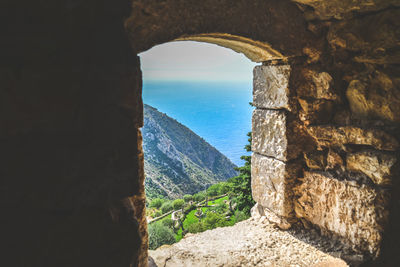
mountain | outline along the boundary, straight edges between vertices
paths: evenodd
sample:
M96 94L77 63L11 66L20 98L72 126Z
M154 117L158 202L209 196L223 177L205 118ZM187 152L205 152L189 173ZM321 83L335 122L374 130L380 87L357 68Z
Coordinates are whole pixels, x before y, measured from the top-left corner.
M145 103L144 108L144 125L142 129L143 139L144 161L145 172L146 178L145 183L146 193L149 198L162 196L170 198L176 198L181 197L185 194L192 194L205 189L208 185L223 181L238 174L234 169L235 165L225 156L199 136L188 128L172 118Z

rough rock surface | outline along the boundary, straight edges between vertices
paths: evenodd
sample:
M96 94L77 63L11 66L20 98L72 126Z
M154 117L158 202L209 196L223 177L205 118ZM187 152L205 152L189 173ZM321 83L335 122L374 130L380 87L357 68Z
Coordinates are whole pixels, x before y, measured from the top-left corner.
M306 125L311 124L319 123L323 124L329 122L333 115L333 105L332 101L322 99L312 100L298 99L300 105L302 109L299 114L300 120L304 121Z
M309 5L314 8L317 16L321 19L327 19L332 18L341 19L352 16L355 11L360 13L378 11L386 8L390 6L399 6L400 4L398 0L338 0L334 1L318 0L294 0L292 1L304 4Z
M299 197L295 204L295 212L297 217L304 218L315 225L319 226L322 231L330 232L342 237L356 250L360 249L369 251L371 255L377 254L382 237L381 231L386 221L384 209L387 204L385 201L385 193L364 185L360 187L354 183L349 181L340 181L336 179L329 173L315 172L305 172L303 183L295 191Z
M396 159L393 155L381 152L375 151L365 151L361 152L348 154L346 161L347 169L353 171L359 171L365 174L371 178L375 184L382 185L388 185L392 183L393 170L392 169L396 163Z
M276 213L269 211L271 210L262 206L258 203L256 203L251 210L251 217L255 218L264 217L272 224L283 230L288 230L291 226L291 225L286 219L286 218L276 215Z
M321 251L316 247L310 245L288 232L277 230L262 217L256 219L252 218L248 220L238 223L231 227L227 227L210 230L195 235L189 234L179 242L170 246L163 246L154 251L149 251L149 255L153 258L157 266L188 266L192 267L221 266L233 267L234 266L254 266L267 267L271 266L282 267L294 267L327 266L328 262L336 264L331 266L344 267L348 265L343 261Z
M289 109L288 91L288 87L290 71L290 65L279 65L277 66L255 66L253 73L253 105L259 108L275 109L279 109L284 108Z
M290 196L291 190L290 183L294 176L286 170L288 169L286 164L281 161L255 153L253 152L251 173L252 177L252 193L254 200L258 203L274 212L280 216L288 216L292 211ZM289 169L293 171L293 168Z
M377 129L363 129L358 127L348 126L343 127L323 126L310 126L308 129L309 134L315 138L319 145L323 146L342 145L348 144L361 145L366 145L371 146L379 150L383 150L394 151L399 148L399 144L397 140L392 136L381 130Z
M287 143L288 143L286 135L286 116L284 111L276 110L265 110L257 109L253 111L252 122L252 151L284 161L286 160L287 152Z
M368 64L398 64L400 61L400 51L397 50L399 38L398 30L400 25L398 18L400 11L397 7L361 17L347 20L339 21L331 26L327 35L327 39L332 48L336 51L339 59L343 60L343 64L352 64L352 61ZM372 68L366 65L363 71L355 75L358 80L360 76L372 81L375 75L369 77L367 76L383 69L376 65ZM391 69L395 70L394 65L389 68L382 68L387 71ZM392 79L398 78L398 74L391 74ZM339 1L331 1L336 4ZM400 6L400 1L396 0ZM349 52L354 54L347 54Z
M333 79L329 73L325 72L319 72L309 69L302 69L301 74L302 78L305 80L304 83L297 88L297 92L300 97L311 97L316 99L335 100L339 97L336 94L333 90Z
M395 82L390 79L385 73L376 71L371 76L371 81L352 80L349 85L346 92L346 96L349 102L352 113L357 116L363 118L370 116L396 122L400 122L400 92L398 88L396 88ZM384 93L381 93L383 89Z
M315 151L311 153L305 153L304 156L307 167L311 169L325 169L327 165L327 156L325 152L323 151Z

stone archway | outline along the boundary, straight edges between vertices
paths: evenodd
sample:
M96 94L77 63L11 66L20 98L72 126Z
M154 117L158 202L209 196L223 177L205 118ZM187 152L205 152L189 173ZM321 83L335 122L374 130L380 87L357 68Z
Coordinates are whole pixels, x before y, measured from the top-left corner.
M8 249L3 262L8 266L146 266L147 246L140 128L142 124L141 81L140 64L136 54L158 44L189 36L228 41L228 34L267 44L270 51L279 51L287 60L263 59L263 65L258 70L262 77L265 69L275 69L278 74L285 64L290 65L291 72L288 83L288 105L282 108L261 106L255 116L260 129L269 124L266 113L276 117L286 113L285 132L280 138L287 141L286 160L277 148L271 152L259 141L259 177L270 177L263 165L266 161L277 161L284 179L271 180L267 187L260 187L259 211L265 215L266 208L288 221L301 222L302 227L318 227L325 235L338 237L362 254L375 258L382 247L382 262L389 266L398 255L399 187L398 177L400 104L399 96L398 3L394 1L339 1L277 0L231 1L227 0L185 1L171 0L79 1L27 3L11 1L2 2L2 19L8 22L1 53L0 126L1 201L4 215L2 237ZM268 194L277 200L270 204L262 194ZM286 207L280 211L273 203ZM244 47L236 44L234 49L240 50ZM387 239L381 247L383 235Z
M373 168L380 169L390 165L388 175L393 179L396 175L395 167L396 157L393 153L400 147L392 132L386 132L378 127L367 128L374 121L365 117L358 122L356 113L360 112L359 96L352 97L353 91L341 81L343 75L332 61L339 60L326 49L327 41L320 39L322 26L303 21L289 3L272 1L268 3L243 6L239 4L226 7L226 13L213 13L214 5L197 7L202 11L190 6L178 5L185 11L180 18L174 17L171 8L172 1L158 5L138 5L131 18L127 20L128 33L147 41L139 42L132 38L133 47L140 51L146 47L170 40L195 40L215 43L243 53L253 60L263 63L255 69L254 93L253 136L252 187L254 199L258 202L253 212L259 216L265 216L283 228L296 224L308 228L316 228L324 235L340 240L357 253L363 254L368 258L377 258L383 239L383 230L388 221L387 214L390 196L384 185L374 181L363 162L381 162ZM268 23L258 23L259 16L247 17L243 9L257 15L259 10L264 10ZM246 29L242 28L240 14L246 18ZM230 14L229 24L224 23L224 14ZM332 47L338 43L328 42Z

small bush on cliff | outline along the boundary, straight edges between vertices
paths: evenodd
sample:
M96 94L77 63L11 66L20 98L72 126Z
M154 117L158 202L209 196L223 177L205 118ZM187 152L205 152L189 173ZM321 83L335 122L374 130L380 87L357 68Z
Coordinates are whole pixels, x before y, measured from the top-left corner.
M222 182L218 184L220 184L220 185L218 194L221 195L228 193L231 189L230 183L226 182Z
M213 229L217 227L221 227L226 226L226 221L223 215L219 214L215 212L207 212L207 215L203 222L206 229Z
M193 196L188 194L187 194L183 196L184 201L187 203L193 199Z
M205 193L203 192L199 192L193 195L193 200L197 202L203 201L205 198Z
M172 244L176 242L175 237L173 231L169 228L165 226L160 223L154 223L149 225L148 231L149 235L149 249L153 250L165 244Z
M154 218L158 217L162 215L162 212L160 211L156 211L153 216Z
M154 199L153 199L150 203L149 207L151 208L155 208L159 209L165 201L164 199L156 198Z
M239 222L247 219L250 216L248 216L242 211L236 211L235 214L235 218L236 222Z
M185 203L183 199L178 199L174 200L172 204L174 209L174 210L178 210L182 208L184 204Z
M161 209L162 213L164 214L172 210L173 210L173 206L171 202L166 202L162 204Z
M201 222L195 222L197 223L193 223L189 225L187 230L189 231L187 232L193 233L197 233L202 232L206 230L204 224Z
M211 185L207 190L207 195L210 196L217 196L219 194L220 188L221 187L220 183L216 183L218 184Z

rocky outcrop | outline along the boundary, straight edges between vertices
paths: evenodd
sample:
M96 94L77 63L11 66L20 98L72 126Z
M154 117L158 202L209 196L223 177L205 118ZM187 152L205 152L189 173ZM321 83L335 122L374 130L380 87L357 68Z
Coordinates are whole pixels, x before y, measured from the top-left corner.
M328 263L336 265L332 266L343 267L348 266L345 262L328 254L321 251L322 247L316 247L306 243L304 236L277 230L265 220L265 217L260 217L256 219L252 219L240 222L231 227L218 228L194 235L190 234L186 235L180 242L170 246L166 245L161 247L154 251L149 251L149 254L153 259L157 266L192 266L197 267L210 266L257 266L261 267L268 266L299 266L303 267L316 266L327 266Z

